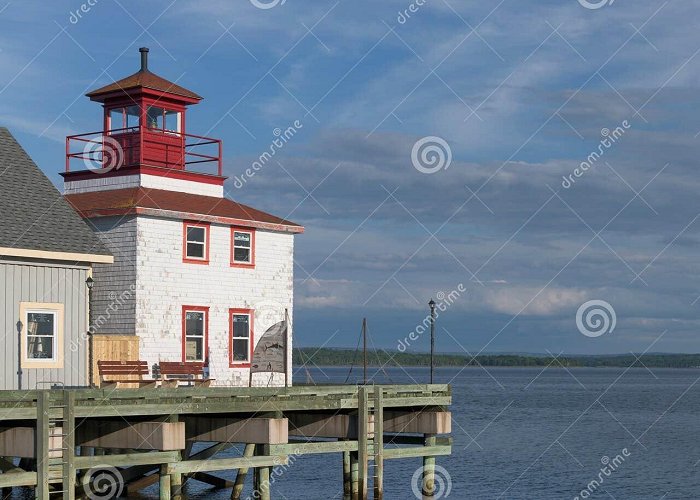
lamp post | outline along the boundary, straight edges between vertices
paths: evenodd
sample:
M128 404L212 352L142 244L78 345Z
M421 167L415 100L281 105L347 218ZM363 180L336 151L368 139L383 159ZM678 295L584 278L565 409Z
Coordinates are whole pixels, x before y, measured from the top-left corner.
M430 313L431 339L430 362L430 383L433 384L434 368L434 358L435 336L435 308L436 304L432 298L431 299L428 304L430 308Z
M94 281L92 277L88 276L85 282L88 290L88 327L87 331L88 349L88 377L89 375L88 385L93 388L93 345L92 336L93 314L93 291Z

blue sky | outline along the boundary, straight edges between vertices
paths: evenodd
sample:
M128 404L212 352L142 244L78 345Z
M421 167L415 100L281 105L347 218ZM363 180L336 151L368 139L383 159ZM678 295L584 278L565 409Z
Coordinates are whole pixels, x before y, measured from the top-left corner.
M85 92L136 71L139 46L149 46L151 70L206 97L188 112L188 132L223 138L226 175L239 177L274 139L274 130L301 122L299 133L242 189L226 183L229 197L306 225L308 231L296 239L296 345L355 346L362 317L367 315L375 345L392 349L423 320L429 299L464 286L465 291L437 318L440 351L590 353L642 351L699 352L700 273L698 267L698 186L700 38L690 22L700 12L700 1L603 1L598 9L586 9L578 0L465 2L428 0L422 4L403 0L318 2L290 0L260 10L249 0L137 2L93 0L45 2L0 2L0 124L9 127L52 180L60 185L65 135L100 129L100 107L83 96ZM589 300L605 301L616 317L615 330L594 338L580 334L576 313ZM440 139L450 149L450 165L427 174L416 168L412 150L425 137ZM561 184L591 153L604 152L568 189ZM601 146L607 131L619 130L611 147ZM427 350L428 336L421 336L410 348Z

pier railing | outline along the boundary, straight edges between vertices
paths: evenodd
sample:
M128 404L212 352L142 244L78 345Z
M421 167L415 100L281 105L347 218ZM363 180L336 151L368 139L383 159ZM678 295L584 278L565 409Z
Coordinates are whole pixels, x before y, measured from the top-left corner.
M217 175L222 176L222 141L218 139L180 132L156 130L145 127L138 126L133 127L90 132L66 137L66 157L65 172L90 170L97 172L106 172L139 165L192 171L201 164L206 167L212 165L216 168Z
M179 498L184 480L196 480L220 487L232 487L232 499L240 498L247 470L254 469L254 487L258 498L270 500L270 475L273 467L288 464L291 457L313 454L343 453L343 499L362 499L383 497L383 465L385 460L422 457L424 484L433 487L430 478L435 472L435 457L451 453L450 420L451 389L447 384L422 385L298 386L286 388L216 388L194 387L139 389L77 389L18 391L0 391L0 435L0 451L5 472L0 475L0 489L22 486L35 487L37 499L47 500L59 490L67 500L91 490L94 474L107 468L118 478L116 489L131 492L159 483L161 499ZM233 443L246 444L241 457L216 458L216 453L231 447ZM210 473L230 469L238 470L235 483ZM207 448L192 454L192 444L198 442L215 443Z

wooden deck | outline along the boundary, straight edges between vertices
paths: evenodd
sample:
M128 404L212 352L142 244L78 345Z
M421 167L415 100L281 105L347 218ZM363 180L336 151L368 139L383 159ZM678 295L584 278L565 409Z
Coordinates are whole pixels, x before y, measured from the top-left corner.
M159 481L161 498L180 498L183 481L194 480L232 489L231 498L239 498L249 469L254 469L253 485L260 499L271 499L271 470L307 454L332 453L343 454L337 469L342 470L344 499L383 498L383 460L423 456L424 468L423 490L426 498L430 498L435 457L451 453L450 386L436 385L330 386L299 386L287 388L217 388L195 387L132 389L88 389L33 391L0 391L0 457L0 488L35 486L38 499L48 499L50 494L62 492L63 498L78 498L90 491L96 471L111 468L119 492L133 492ZM216 458L216 454L236 444L245 444L245 452L237 458ZM227 481L212 472L237 469L236 481ZM213 445L193 455L192 444L207 441Z

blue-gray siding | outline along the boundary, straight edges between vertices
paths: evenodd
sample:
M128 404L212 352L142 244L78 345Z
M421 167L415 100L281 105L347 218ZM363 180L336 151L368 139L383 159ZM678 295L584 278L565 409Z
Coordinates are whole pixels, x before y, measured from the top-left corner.
M18 321L22 320L19 316L20 302L31 302L61 303L65 306L64 323L64 364L62 369L34 369L22 368L22 389L49 388L51 382L59 382L69 386L84 386L87 381L87 343L85 339L87 328L87 301L85 281L88 275L88 267L40 263L0 260L0 310L2 317L3 336L0 346L3 350L4 362L0 363L0 390L20 389L18 372L19 362L19 338L17 328Z

